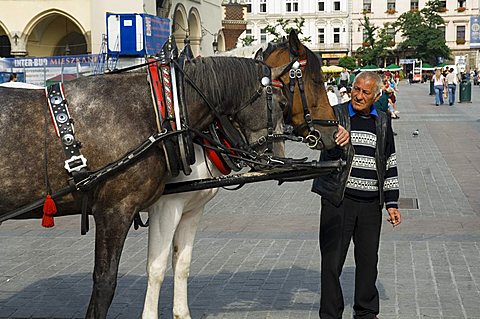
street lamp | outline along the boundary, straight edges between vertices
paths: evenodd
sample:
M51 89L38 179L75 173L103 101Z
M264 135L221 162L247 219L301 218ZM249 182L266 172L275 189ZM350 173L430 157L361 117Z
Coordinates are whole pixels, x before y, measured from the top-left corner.
M16 32L13 37L13 39L16 46L18 43L19 36L18 36Z
M214 37L212 44L213 49L214 53L218 52L218 44L217 35L216 33L213 35Z

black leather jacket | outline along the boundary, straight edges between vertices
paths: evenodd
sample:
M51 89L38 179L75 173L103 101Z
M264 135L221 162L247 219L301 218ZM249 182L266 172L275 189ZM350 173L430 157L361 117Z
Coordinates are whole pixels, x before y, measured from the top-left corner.
M346 165L341 170L332 172L326 175L320 176L313 181L312 191L322 196L336 206L340 205L343 199L348 177L350 173L355 152L353 147L350 143L342 149L338 148L327 151L321 151L320 160L332 160L340 158L346 161ZM385 156L387 127L388 119L386 113L377 110L378 114L376 118L377 145L375 154L378 180L380 204L383 208L384 202L383 187L385 178L386 166L386 154ZM348 107L349 101L334 107L335 113L340 124L350 133L351 129Z

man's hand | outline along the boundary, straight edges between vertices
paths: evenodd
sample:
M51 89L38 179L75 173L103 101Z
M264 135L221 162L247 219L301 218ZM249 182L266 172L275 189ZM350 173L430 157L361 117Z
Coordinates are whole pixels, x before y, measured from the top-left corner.
M389 222L394 226L392 227L398 226L401 222L401 215L398 209L396 208L389 208L387 209L389 216L390 217L386 220Z
M341 146L342 147L349 143L350 135L349 133L343 126L339 125L338 126L338 130L335 141L337 145Z

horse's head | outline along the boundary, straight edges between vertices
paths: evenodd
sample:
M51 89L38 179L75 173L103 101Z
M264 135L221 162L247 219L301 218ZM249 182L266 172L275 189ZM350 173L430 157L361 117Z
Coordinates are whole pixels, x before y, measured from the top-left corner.
M268 149L268 139L273 137L274 134L282 134L284 128L283 113L288 101L281 88L274 85L274 80L278 80L281 75L285 73L287 65L274 68L270 68L266 64L258 63L258 80L259 88L247 101L232 118L236 124L238 129L242 132L249 145L258 153L265 153ZM284 157L285 153L284 144L283 140L277 139L272 141L271 147L274 155Z
M286 41L277 45L270 44L268 48L263 52L261 52L264 62L271 67L277 67L286 64L293 60L297 60L300 64L294 65L292 69L281 76L285 94L289 95L290 105L290 110L286 110L284 115L286 124L292 125L296 134L308 137L310 147L317 149L330 149L335 147L335 137L338 127L334 112L329 103L324 84L320 58L300 42L295 31L293 29ZM290 91L290 86L294 90L292 95ZM303 81L303 93L301 83Z
M247 143L258 153L263 153L268 149L267 136L277 133L283 133L283 107L288 103L283 90L272 86L272 79L278 79L280 75L285 72L286 66L277 67L272 69L263 62L252 59L222 56L196 58L186 63L185 70L188 76L189 82L195 83L195 89L192 84L185 86L185 94L189 112L189 120L193 126L202 129L206 128L215 118L220 119L221 125L233 147L240 148ZM284 156L282 142L276 141L272 146L273 155Z

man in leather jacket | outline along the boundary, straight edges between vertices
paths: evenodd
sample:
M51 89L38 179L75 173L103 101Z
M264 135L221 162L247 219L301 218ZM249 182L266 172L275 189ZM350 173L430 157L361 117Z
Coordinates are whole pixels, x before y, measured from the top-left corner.
M320 319L342 318L344 304L340 281L340 277L351 239L353 238L356 269L354 304L355 318L375 318L379 311L379 296L375 284L377 277L378 252L383 206L385 205L389 216L387 220L394 226L401 224L401 215L398 208L399 185L398 180L394 139L390 118L383 112L375 109L373 103L380 97L383 84L381 79L376 73L367 71L358 74L353 84L351 101L339 105L334 108L340 124L349 132L351 142L345 146L322 152L320 156L321 160L344 159L347 165L343 169L314 179L312 191L321 195L320 243L321 257L321 286Z

